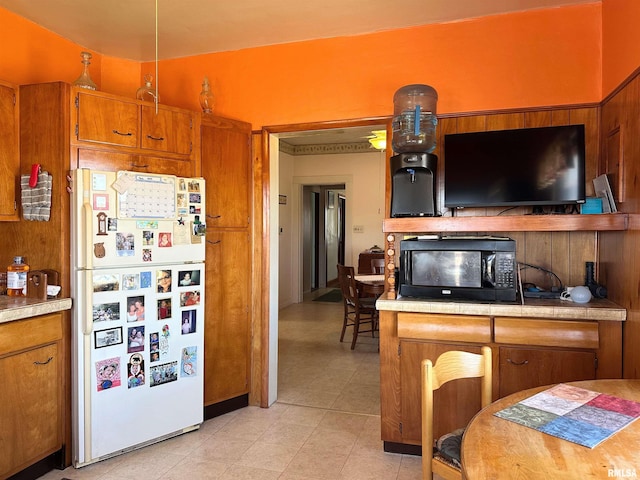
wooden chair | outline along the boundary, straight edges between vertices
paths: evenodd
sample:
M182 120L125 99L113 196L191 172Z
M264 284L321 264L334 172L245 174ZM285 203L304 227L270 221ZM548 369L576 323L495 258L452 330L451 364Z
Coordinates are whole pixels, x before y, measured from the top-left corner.
M384 274L385 264L385 260L384 258L380 259L374 258L375 259L371 259L371 270L372 274Z
M423 360L421 365L422 409L422 466L423 480L432 480L434 473L448 480L457 480L462 478L461 471L452 463L448 461L434 449L433 420L433 392L449 381L457 379L478 377L482 378L481 397L482 408L490 404L492 400L492 353L490 347L483 345L481 355L462 351L448 351L438 357L434 366L431 360L427 359ZM455 440L461 440L461 432L460 437Z
M378 313L375 307L375 298L361 298L356 285L354 266L346 266L338 264L338 276L343 299L344 311L343 325L340 340L342 343L347 327L353 327L353 335L351 345L352 351L355 347L357 338L360 333L370 333L374 338L374 333L377 329L378 317ZM370 326L367 330L361 330L362 324Z

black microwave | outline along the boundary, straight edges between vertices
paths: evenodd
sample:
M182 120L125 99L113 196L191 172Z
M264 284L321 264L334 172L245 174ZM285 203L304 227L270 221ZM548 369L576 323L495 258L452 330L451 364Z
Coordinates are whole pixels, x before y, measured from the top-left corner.
M512 302L516 301L517 284L516 265L516 243L513 239L502 237L481 237L451 236L425 239L417 237L401 241L399 267L398 292L401 296L436 299L491 301L501 301Z

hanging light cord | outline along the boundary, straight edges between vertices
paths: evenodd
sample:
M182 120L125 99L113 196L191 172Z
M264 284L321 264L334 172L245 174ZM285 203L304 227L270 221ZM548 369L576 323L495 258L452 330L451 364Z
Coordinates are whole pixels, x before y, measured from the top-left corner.
M159 82L158 73L158 0L155 0L155 72L156 86L154 99L155 105L155 110L156 116L158 113L158 90L159 92L158 86Z

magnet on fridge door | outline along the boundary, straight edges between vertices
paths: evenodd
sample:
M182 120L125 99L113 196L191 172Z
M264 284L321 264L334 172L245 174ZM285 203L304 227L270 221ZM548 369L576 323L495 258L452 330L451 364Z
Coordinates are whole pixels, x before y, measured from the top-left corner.
M143 326L128 327L128 342L127 351L128 353L139 352L144 351L144 339L145 327Z
M99 243L95 243L94 246L94 254L96 258L104 258L106 254L106 252L103 241Z
M97 387L98 392L108 389L117 387L121 385L120 368L120 358L118 357L111 358L98 361L95 364Z
M96 215L98 220L97 226L98 228L97 236L103 236L108 235L107 230L107 214L103 212L100 212Z
M127 233L118 232L116 235L116 254L119 256L134 256L135 252L135 236L131 233Z
M197 372L197 346L184 347L182 351L181 362L181 368L182 376L187 376L191 377L196 376Z
M150 370L151 379L150 383L150 387L152 387L170 382L177 381L177 361L175 361L151 367Z
M152 272L150 271L142 271L144 272L140 272L140 284L141 288L150 288L152 283Z
M141 354L135 353L129 358L128 369L128 377L127 381L128 385L128 388L134 388L145 384L144 365L144 360Z

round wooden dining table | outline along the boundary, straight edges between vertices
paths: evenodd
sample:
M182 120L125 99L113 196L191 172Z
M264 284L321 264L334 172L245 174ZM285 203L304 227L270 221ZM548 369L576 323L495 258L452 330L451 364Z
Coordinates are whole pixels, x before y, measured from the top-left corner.
M357 288L361 296L378 296L383 293L385 288L385 284L384 275L355 275L356 284Z
M461 454L463 478L470 480L513 479L579 479L640 478L640 417L594 447L590 448L499 417L494 414L550 387L544 386L518 392L498 400L481 410L468 425L462 440ZM613 379L570 382L565 384L625 399L640 402L640 380Z

